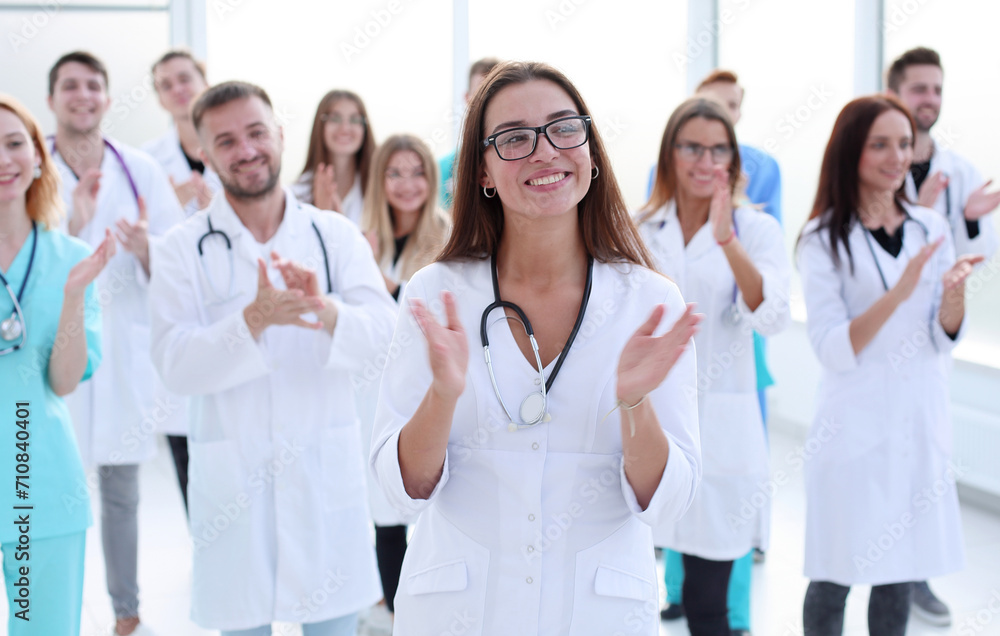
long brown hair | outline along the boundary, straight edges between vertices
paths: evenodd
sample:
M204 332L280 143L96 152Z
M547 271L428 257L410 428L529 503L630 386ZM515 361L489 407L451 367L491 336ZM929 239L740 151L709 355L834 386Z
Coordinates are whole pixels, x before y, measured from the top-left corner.
M413 135L394 135L385 140L378 148L374 156L361 225L363 232L375 231L379 242L380 266L384 271L389 269L396 258L393 217L386 195L385 180L386 167L393 155L401 151L411 150L420 157L424 173L428 183L428 196L423 205L417 225L399 256L401 280L407 280L419 269L431 263L446 241L450 227L450 222L447 216L437 205L438 174L436 161L425 143Z
M25 197L26 210L29 218L49 229L56 229L65 213L63 201L59 193L61 179L42 135L40 126L32 114L19 102L11 96L0 93L0 108L7 110L19 118L27 130L31 141L40 159L41 176L33 181L28 187Z
M455 187L452 209L454 228L449 241L437 260L483 259L496 251L505 224L500 197L486 198L478 181L484 165L484 149L480 142L485 136L485 114L490 101L507 86L537 80L551 81L564 90L574 103L579 114L586 115L589 111L580 94L566 76L551 66L536 62L504 62L495 67L484 80L470 103L456 160ZM578 221L586 252L599 262L628 262L654 269L653 262L626 207L598 130L592 125L588 144L592 160L599 173L578 205Z
M361 146L355 155L355 168L360 178L362 195L366 195L372 160L376 147L374 136L366 109L362 100L357 94L349 90L337 89L329 92L322 98L315 113L310 138L306 161L302 173L314 172L320 163L329 164L332 159L326 149L324 139L324 130L325 122L321 119L329 110L334 103L346 99L352 101L357 107L360 115L364 121L364 128L363 139Z
M818 218L819 222L814 231L828 230L831 253L834 265L839 267L840 261L838 246L843 243L853 274L853 261L848 236L858 218L859 196L859 181L858 166L871 128L875 120L884 113L894 109L906 115L913 136L915 129L913 118L904 104L895 97L887 95L873 95L854 99L843 108L837 118L823 157L817 192L808 220ZM903 183L895 196L897 204L906 202Z
M648 202L642 207L638 220L643 221L664 205L675 197L677 185L674 155L674 149L680 129L690 120L697 118L720 122L724 126L733 154L729 167L730 194L736 197L741 175L741 160L737 140L732 122L724 107L716 101L700 97L693 97L681 103L670 116L661 141L653 188Z

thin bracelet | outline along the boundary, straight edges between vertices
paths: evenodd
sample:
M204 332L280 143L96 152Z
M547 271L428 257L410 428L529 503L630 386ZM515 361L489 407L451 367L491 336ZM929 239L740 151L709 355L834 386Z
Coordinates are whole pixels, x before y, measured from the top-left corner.
M717 241L717 244L722 247L726 246L730 243L736 238L736 234L735 229L731 229L731 234L723 241Z
M641 405L646 399L648 394L643 396L640 400L633 405L630 406L620 399L618 400L617 404L626 411L630 428L630 437L634 438L635 434L635 422L631 411Z

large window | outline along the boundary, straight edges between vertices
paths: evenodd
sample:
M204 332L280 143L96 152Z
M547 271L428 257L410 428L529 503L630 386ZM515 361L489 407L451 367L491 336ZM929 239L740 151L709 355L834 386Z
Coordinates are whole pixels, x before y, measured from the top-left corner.
M951 148L971 161L986 178L996 180L991 190L1000 189L1000 154L996 151L999 140L996 108L1000 95L1000 69L991 53L995 27L1000 19L1000 4L973 0L938 3L921 0L884 0L886 65L905 51L917 46L926 46L934 49L941 55L945 78L941 115L931 134L937 143ZM1000 255L993 258L994 269L984 268L967 285L968 295L967 316L969 332L956 354L996 366L1000 357L1000 274L993 273L1000 264ZM1000 212L994 212L986 220L999 229L998 218Z
M39 3L34 7L29 4L0 3L0 33L4 36L0 46L1 91L11 94L24 103L39 120L47 133L54 133L55 122L46 104L49 69L62 54L81 49L93 53L106 64L109 74L109 94L114 100L103 123L106 134L133 145L138 145L155 136L151 131L161 131L166 119L160 108L153 87L149 66L169 45L169 19L165 0L138 3L125 0L101 3L102 8L112 4L118 9L105 10L92 3L77 0L73 2Z

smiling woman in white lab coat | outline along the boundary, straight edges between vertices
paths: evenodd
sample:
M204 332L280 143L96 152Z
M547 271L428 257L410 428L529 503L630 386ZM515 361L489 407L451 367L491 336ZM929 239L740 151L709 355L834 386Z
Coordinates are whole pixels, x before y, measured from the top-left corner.
M881 96L856 99L844 107L836 122L824 156L817 195L810 218L800 237L798 252L811 343L824 369L810 438L816 448L806 466L807 510L805 575L811 580L803 606L806 636L828 636L842 633L845 598L851 585L873 585L869 603L869 632L874 635L902 636L909 612L910 581L920 581L962 569L963 555L955 475L950 465L951 430L945 360L960 335L964 321L964 281L981 257L966 255L956 261L946 220L933 211L907 203L900 193L912 157L913 121L905 107L895 99Z
M761 542L758 516L762 508L748 503L768 474L766 442L757 398L753 330L770 337L783 329L789 321L788 292L790 269L779 224L770 216L748 206L735 207L732 202L741 175L740 160L734 129L722 106L705 98L693 98L681 104L673 113L663 134L652 197L638 217L641 231L662 272L678 283L686 300L696 303L706 317L695 340L698 353L698 406L704 464L701 487L689 512L677 522L664 524L653 533L656 545L672 548L684 554L685 582L682 598L691 634L729 635L725 595L732 563Z
M421 510L406 557L396 601L395 635L448 633L483 635L657 633L659 625L656 578L650 526L678 517L690 504L701 470L694 399L695 362L690 340L699 318L684 304L675 284L644 267L651 261L627 213L601 141L580 95L562 73L538 63L505 63L489 74L471 102L459 155L454 204L455 229L440 261L417 273L407 287L400 316L381 388L371 462L389 499L404 511ZM468 354L487 344L486 358Z
M315 205L319 209L340 212L356 225L360 224L372 160L376 146L365 106L359 95L347 90L332 90L321 99L315 114L310 137L307 159L301 175L293 186L293 192L299 200Z

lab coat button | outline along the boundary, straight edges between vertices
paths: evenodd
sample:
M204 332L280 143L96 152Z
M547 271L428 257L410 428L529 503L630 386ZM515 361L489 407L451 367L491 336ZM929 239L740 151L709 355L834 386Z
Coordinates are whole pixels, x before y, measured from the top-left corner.
M540 445L536 442L532 443L532 449L534 450L538 450L539 446Z
M535 519L535 515L531 514L528 515L528 520L530 521L534 521Z
M532 577L527 577L526 579L526 583L531 584L533 583L533 581Z
M541 384L541 380L539 378L535 378L534 380L534 384L536 385L540 385Z
M534 551L534 549L533 545L528 545L527 548L527 552L529 552L529 553Z

